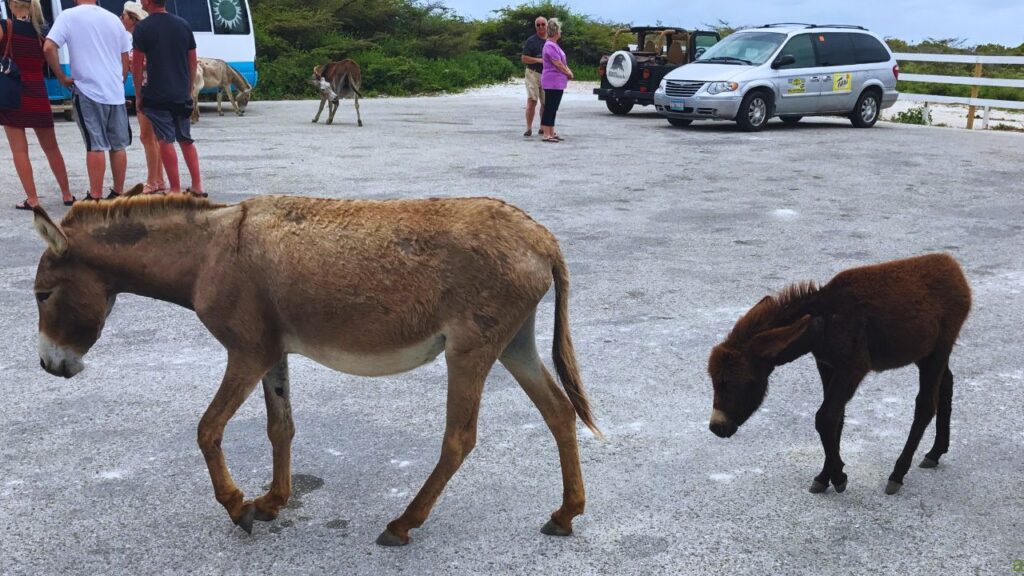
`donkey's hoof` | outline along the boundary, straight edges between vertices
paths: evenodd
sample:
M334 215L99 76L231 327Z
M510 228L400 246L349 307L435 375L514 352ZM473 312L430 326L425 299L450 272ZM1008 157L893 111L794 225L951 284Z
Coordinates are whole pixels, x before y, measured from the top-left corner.
M246 533L251 535L253 523L255 516L256 508L251 504L247 504L244 508L241 516L233 521L236 525L243 529Z
M409 541L407 536L404 540L390 532L390 530L385 529L378 537L375 543L382 546L395 547L407 545Z
M834 488L837 493L842 493L846 490L848 482L849 481L845 480L840 483L836 484L834 484Z
M900 491L903 484L899 482L893 480L889 480L885 489L885 493L888 495L893 495Z
M938 461L933 459L926 456L922 460L919 465L920 468L930 469L938 467Z
M818 494L823 493L828 489L828 485L817 480L814 480L810 486L808 490L811 493Z
M546 535L553 536L569 536L573 533L571 529L567 530L559 525L554 520L550 520L541 528L541 532Z

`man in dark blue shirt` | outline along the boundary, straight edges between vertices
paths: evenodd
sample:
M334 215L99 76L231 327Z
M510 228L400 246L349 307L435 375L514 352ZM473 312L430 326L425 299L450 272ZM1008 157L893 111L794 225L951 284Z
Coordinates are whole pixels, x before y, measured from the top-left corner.
M133 33L133 46L134 50L132 66L137 111L145 114L152 124L159 143L161 160L166 171L171 194L181 192L177 158L174 143L178 143L191 178L191 186L186 192L198 197L206 197L200 175L198 154L190 133L190 114L195 103L191 100L193 82L197 68L196 44L192 30L185 20L166 11L165 0L142 0L143 8L149 13L148 17L138 22Z
M532 125L538 102L543 110L544 92L540 86L540 79L543 68L542 52L545 42L547 21L542 15L535 19L534 25L536 33L530 36L525 42L521 56L521 62L526 65L525 74L525 83L527 91L526 120L527 128L523 135L527 137L532 136Z

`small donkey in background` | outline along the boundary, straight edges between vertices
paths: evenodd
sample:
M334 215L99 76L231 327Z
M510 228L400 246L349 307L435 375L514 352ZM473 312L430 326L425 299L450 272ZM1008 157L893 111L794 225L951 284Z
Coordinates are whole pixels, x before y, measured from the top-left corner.
M845 407L868 372L892 369L915 363L919 369L919 391L909 437L886 486L886 494L895 494L901 487L923 433L937 412L935 443L919 466L933 469L948 450L953 378L947 364L955 341L971 307L971 290L957 262L947 254L933 254L842 271L820 290L811 282L792 285L776 296L766 296L738 321L726 340L714 348L708 362L714 393L710 430L720 437L730 437L758 409L767 391L769 377L774 368L812 352L824 387L824 400L814 420L825 451L824 467L810 486L811 493L823 493L831 482L838 493L848 486L840 449Z
M362 126L359 104L359 99L362 95L360 91L361 85L361 71L357 63L349 58L324 65L315 66L310 81L318 90L321 96L320 106L317 113L312 122L317 123L324 108L324 104L328 104L329 114L327 123L332 124L341 98L352 96L357 114L358 126Z

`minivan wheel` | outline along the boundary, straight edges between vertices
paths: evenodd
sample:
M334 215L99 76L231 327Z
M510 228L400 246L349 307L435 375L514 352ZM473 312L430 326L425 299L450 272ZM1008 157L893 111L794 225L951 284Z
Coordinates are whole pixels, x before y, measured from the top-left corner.
M770 113L770 104L768 98L763 91L753 91L745 96L742 100L736 120L740 128L746 131L759 131L763 129L767 123Z
M783 115L785 116L780 116L780 120L784 123L788 125L794 125L798 123L802 118L802 116L796 115Z
M870 128L878 121L880 107L878 93L873 90L867 90L858 99L854 109L850 116L851 121L854 126L860 128Z
M629 113L634 106L634 102L632 99L622 98L608 98L606 101L606 106L611 113L618 115L624 115Z
M667 120L672 126L677 127L684 127L688 126L692 123L691 119L676 118L668 117Z

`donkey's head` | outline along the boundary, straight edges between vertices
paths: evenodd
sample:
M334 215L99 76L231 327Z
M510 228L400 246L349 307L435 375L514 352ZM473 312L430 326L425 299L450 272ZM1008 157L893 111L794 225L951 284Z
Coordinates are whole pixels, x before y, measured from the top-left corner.
M313 69L309 82L317 89L321 96L335 103L339 98L332 88L330 83L323 75L324 65L316 65Z
M98 339L114 302L114 293L99 273L76 257L68 237L60 226L52 221L42 209L35 208L35 228L47 243L48 248L41 258L37 270L34 288L39 314L39 351L41 367L50 374L70 378L85 369L82 358Z
M248 89L240 90L235 94L235 100L238 106L238 116L244 116L248 104L251 98L251 88Z
M803 338L812 324L812 316L806 315L789 325L760 331L748 339L730 339L714 347L710 356L708 369L713 383L713 409L709 426L710 430L719 437L728 438L759 408L768 390L768 379L775 367L794 359L802 353Z

